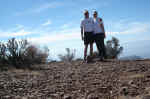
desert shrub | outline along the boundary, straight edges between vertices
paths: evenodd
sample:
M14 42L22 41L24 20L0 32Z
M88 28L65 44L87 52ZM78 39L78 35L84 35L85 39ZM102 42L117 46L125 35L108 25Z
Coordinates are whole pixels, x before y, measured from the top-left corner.
M5 44L0 42L0 63L2 63L2 64L6 62L6 57L7 59L6 54L7 49Z
M28 44L27 40L24 40L18 41L14 38L11 39L10 38L6 44L7 46L7 55L9 64L14 65L14 66L19 67L19 66L24 64L25 63L24 59L23 61L24 53L28 45Z
M32 45L26 40L19 40L19 41L14 38L11 39L10 38L6 44L2 43L0 43L0 61L2 61L11 65L15 66L17 68L21 68L21 66L29 66L33 64L45 63L46 62L49 55L49 51L48 48L44 47L45 48L40 48L34 45Z
M59 54L58 56L61 61L70 62L74 60L75 58L75 50L72 51L68 48L66 48L66 54L62 55L63 54Z
M43 50L34 45L29 45L31 46L28 46L25 52L24 58L29 64L33 64L38 63L39 64L48 62L47 61L47 59L49 55L49 49L45 47L44 46Z
M106 57L104 58L113 59L117 59L120 54L122 53L123 49L123 48L124 47L120 46L119 41L117 38L113 37L112 38L112 39L107 41L105 47L106 53ZM93 54L94 59L95 58L98 58L99 56L99 54L96 50Z
M116 57L116 60L121 53L122 53L123 49L123 48L124 47L120 46L119 41L117 38L113 37L112 38L112 39L107 41L106 46L106 50L107 58L115 59Z

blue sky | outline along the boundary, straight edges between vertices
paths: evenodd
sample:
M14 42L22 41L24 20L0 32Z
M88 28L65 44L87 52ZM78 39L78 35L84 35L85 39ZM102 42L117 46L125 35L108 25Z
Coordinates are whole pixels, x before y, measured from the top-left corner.
M124 48L124 52L121 56L134 55L138 55L144 57L150 57L150 53L148 49L150 48L150 43L149 45L150 37L149 33L150 29L150 14L149 12L150 8L149 3L150 5L150 0L1 0L0 3L0 40L4 42L13 37L20 39L24 38L36 44L45 45L50 48L50 54L52 58L57 58L57 55L65 52L65 48L76 49L77 53L77 57L83 57L83 43L80 38L80 22L83 17L83 11L87 8L92 16L92 10L96 10L99 12L99 16L103 18L107 35L107 40L114 36L119 39L121 44Z

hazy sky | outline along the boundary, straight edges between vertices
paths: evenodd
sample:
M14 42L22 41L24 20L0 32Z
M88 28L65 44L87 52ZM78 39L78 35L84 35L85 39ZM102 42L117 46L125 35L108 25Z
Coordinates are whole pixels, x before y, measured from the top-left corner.
M87 8L92 16L92 10L96 10L99 12L99 16L103 18L105 26L107 33L107 39L109 39L113 36L117 37L120 40L121 44L124 48L124 56L128 55L135 54L145 57L145 55L150 55L148 48L150 48L150 45L148 41L150 41L150 12L149 14L150 8L150 0L0 0L0 41L6 41L10 38L15 37L19 39L24 38L29 40L34 43L42 45L47 45L50 49L50 53L52 57L56 58L57 54L64 53L65 48L71 48L77 50L78 57L83 56L83 43L80 36L80 22L83 17L83 11Z

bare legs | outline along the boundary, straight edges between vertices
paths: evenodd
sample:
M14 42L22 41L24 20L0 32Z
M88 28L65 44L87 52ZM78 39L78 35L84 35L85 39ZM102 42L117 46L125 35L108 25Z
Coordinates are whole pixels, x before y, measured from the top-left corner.
M86 61L87 55L88 44L85 44L84 53L84 61Z
M84 60L85 62L87 58L87 54L88 46L90 44L85 44L84 53ZM94 55L93 54L93 43L91 43L90 46L90 56Z

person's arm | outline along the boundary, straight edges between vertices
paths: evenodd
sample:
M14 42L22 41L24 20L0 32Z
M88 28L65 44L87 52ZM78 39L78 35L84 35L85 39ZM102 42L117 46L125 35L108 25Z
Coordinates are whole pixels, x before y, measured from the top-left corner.
M83 24L83 20L81 23L81 27L80 25L81 29L81 38L83 41L84 37L84 33Z
M103 21L104 20L100 19L100 28L101 26L103 33L104 31L104 37L106 38L105 28L104 27Z
M104 24L102 22L101 26L104 33L104 37L106 38L105 27L104 29Z
M81 39L83 40L84 39L83 32L83 27L81 27Z

